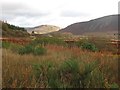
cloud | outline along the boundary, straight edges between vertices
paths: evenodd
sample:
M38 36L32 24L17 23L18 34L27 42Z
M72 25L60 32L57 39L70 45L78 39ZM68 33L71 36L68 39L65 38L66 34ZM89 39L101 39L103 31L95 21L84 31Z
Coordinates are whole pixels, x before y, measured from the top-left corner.
M28 0L0 0L0 10L2 6L2 17L1 14L1 9L0 12L0 20L7 20L8 22L8 23L20 26L35 26L43 24L53 24L64 27L68 25L73 23L78 22L94 19L102 16L114 14L118 13L118 9L117 4L118 6L118 0L91 0L93 1L89 0ZM107 4L107 8L106 6Z
M118 14L120 14L120 0L118 3Z
M60 15L63 17L82 17L89 16L89 14L87 13L80 12L76 11L72 10L74 11L70 10L64 10L66 11L62 11Z
M4 20L5 19L10 20L14 18L21 17L33 18L34 17L41 17L46 16L50 14L50 12L45 12L37 10L32 9L29 7L21 3L3 3L2 6L2 19Z

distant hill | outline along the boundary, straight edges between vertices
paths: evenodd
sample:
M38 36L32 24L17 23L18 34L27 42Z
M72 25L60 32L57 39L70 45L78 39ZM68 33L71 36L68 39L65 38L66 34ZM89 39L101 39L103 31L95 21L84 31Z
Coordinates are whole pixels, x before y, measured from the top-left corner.
M107 16L103 17L88 21L84 22L81 22L75 23L66 27L66 28L60 30L59 32L67 33L71 33L75 35L86 35L91 34L96 35L101 33L102 34L108 34L113 33L111 34L119 32L118 31L118 18L120 21L120 18L117 17L120 15L109 15L111 16Z
M45 34L57 31L61 28L56 26L50 25L42 25L32 28L27 28L27 31L30 33L32 33L33 30L36 34Z
M0 21L1 24L0 27L1 28L0 31L2 30L2 37L28 37L29 35L29 34L25 29L25 28L20 27L13 25L10 24L6 22Z

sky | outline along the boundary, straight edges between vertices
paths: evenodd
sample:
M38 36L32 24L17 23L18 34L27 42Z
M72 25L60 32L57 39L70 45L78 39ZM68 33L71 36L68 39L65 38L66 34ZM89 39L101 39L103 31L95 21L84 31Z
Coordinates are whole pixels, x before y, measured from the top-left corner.
M63 28L71 24L78 22L89 21L89 20L105 16L109 15L118 14L118 4L119 0L0 0L0 20L6 20L8 23L13 24L17 26L24 27L33 27L41 25L55 25L60 27Z

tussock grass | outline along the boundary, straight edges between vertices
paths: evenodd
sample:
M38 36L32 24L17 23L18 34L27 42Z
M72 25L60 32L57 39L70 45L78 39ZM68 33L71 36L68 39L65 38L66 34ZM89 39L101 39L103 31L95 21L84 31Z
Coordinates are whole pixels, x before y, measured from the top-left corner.
M7 87L12 87L12 88L16 87L23 88L21 87L26 87L33 88L31 87L38 88L45 88L54 87L58 88L61 87L68 88L72 87L87 88L91 87L92 88L96 87L97 88L102 88L118 87L119 83L118 78L118 56L113 54L109 52L102 52L104 53L98 52L91 52L86 50L82 50L78 47L74 47L70 48L61 46L53 45L47 44L49 45L44 46L44 48L48 50L47 51L45 55L36 55L38 56L31 54L21 55L17 54L19 53L13 52L9 49L3 49L2 62L3 66L2 69L2 74L3 80L2 82L3 88Z

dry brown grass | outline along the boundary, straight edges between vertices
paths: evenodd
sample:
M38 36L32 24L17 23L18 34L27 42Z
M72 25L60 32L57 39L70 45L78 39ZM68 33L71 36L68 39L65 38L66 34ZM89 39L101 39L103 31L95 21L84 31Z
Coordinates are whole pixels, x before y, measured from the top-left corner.
M38 84L36 79L35 78L35 74L34 76L32 65L37 63L38 64L39 64L45 61L49 61L53 62L56 66L59 66L61 63L69 58L73 57L77 58L78 62L78 63L82 61L87 64L88 63L98 60L99 61L99 65L98 66L100 69L102 73L104 73L105 78L105 82L113 83L114 82L118 83L118 56L108 52L102 52L104 53L98 52L94 52L84 51L77 47L68 48L66 47L54 45L48 45L44 47L47 49L47 54L46 54L42 56L35 56L31 54L27 55L20 55L11 51L7 49L3 49L2 62L3 67L2 74L3 81L2 82L3 87L46 87L44 84L44 80L42 84ZM81 65L80 67L82 67ZM82 68L81 69L82 71Z
M2 88L2 49L0 49L0 88Z

